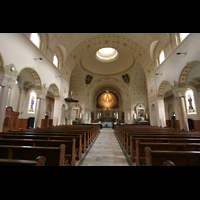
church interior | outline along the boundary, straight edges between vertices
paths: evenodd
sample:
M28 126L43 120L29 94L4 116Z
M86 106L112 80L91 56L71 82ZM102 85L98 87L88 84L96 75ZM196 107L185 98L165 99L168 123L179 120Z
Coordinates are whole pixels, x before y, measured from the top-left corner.
M153 127L171 128L178 131L182 130L200 132L200 60L199 56L200 48L200 33L195 33L0 33L0 131L5 132L9 130L16 131L20 129L39 128L67 125L100 124L106 128L113 127L113 125L149 125Z

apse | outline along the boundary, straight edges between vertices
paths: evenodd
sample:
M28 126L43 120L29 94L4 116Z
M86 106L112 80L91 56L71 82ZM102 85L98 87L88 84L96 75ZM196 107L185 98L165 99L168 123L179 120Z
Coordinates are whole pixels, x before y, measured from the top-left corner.
M117 95L113 92L108 90L109 91L104 91L100 93L97 97L96 102L96 108L106 108L110 109L115 108L119 108L119 99Z

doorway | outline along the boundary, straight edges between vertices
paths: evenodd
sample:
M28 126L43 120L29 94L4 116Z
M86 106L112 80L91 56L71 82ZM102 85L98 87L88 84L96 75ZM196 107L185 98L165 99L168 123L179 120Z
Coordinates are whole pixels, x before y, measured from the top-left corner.
M45 115L45 126L48 127L49 125L49 115L48 111Z
M176 119L175 114L176 113L172 112L171 117L171 126L172 128L176 128Z

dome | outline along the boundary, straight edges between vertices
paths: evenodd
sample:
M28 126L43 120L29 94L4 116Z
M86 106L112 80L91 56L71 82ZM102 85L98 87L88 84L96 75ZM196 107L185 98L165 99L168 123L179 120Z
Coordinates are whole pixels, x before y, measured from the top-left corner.
M122 50L118 50L111 48L103 48L96 51L91 51L90 53L86 54L83 56L81 64L84 69L95 74L104 75L118 74L123 72L127 70L132 66L134 65L134 61L135 61L132 55L129 53Z
M96 53L96 57L99 61L104 62L110 62L116 60L118 57L118 51L116 49L108 47L104 48L102 48L97 51Z

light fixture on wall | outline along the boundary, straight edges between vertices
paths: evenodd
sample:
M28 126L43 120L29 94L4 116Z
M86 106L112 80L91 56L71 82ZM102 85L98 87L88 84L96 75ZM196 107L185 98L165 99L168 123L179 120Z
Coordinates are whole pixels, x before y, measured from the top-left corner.
M187 52L181 53L182 52L179 52L175 54L177 55L184 54L185 57L187 54Z
M43 58L34 58L35 62L37 60L43 60Z
M155 73L155 75L162 75L162 73Z
M57 77L63 77L60 75L58 76L54 76Z

